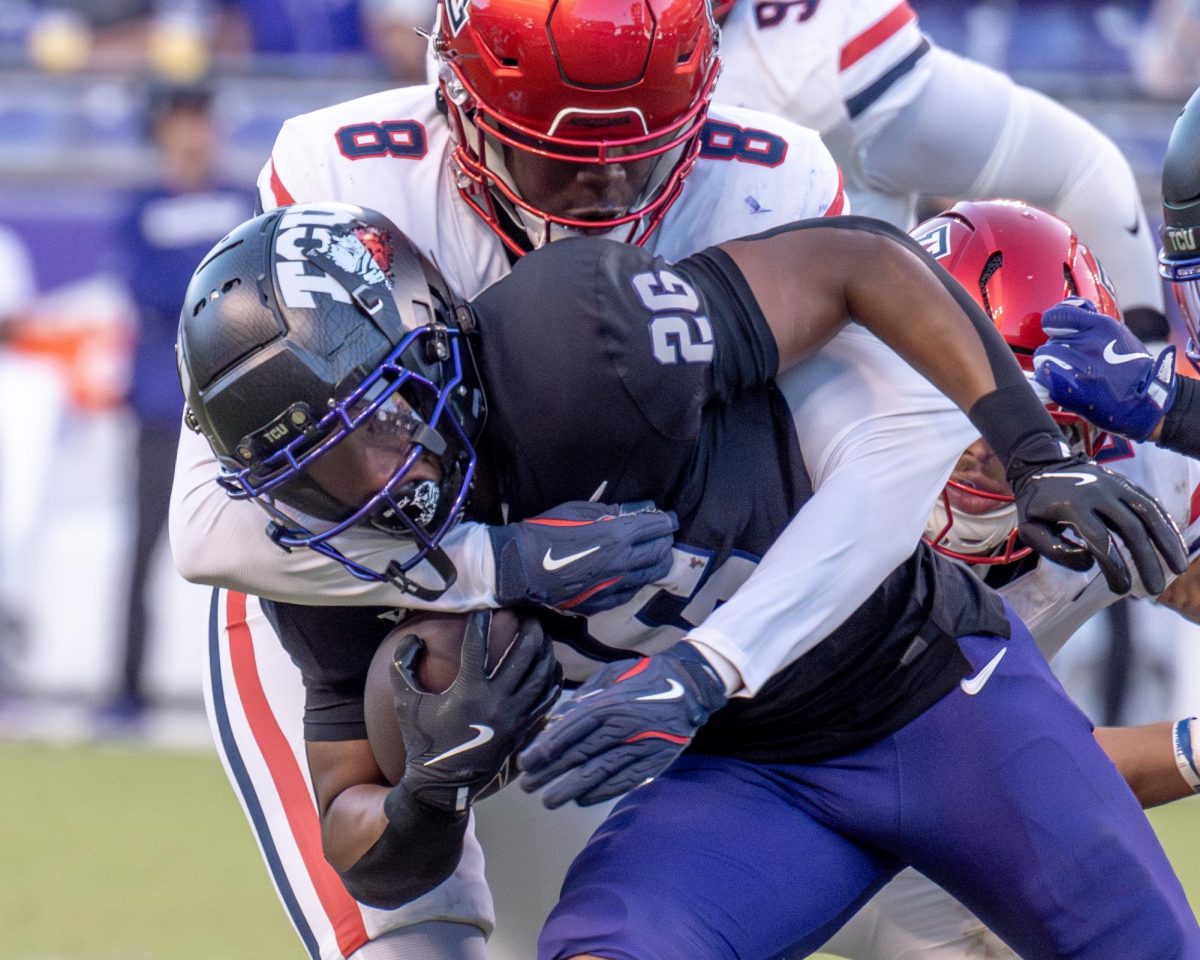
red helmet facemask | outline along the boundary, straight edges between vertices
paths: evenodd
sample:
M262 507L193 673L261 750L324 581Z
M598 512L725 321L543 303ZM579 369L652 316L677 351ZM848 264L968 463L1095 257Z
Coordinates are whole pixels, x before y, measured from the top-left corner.
M1032 377L1034 351L1048 340L1041 326L1042 312L1069 297L1084 297L1101 312L1123 323L1112 287L1095 257L1065 221L1039 209L1014 201L962 202L914 228L910 234L967 290L1000 330L1022 368ZM938 552L972 564L1003 564L1021 560L1032 551L1017 541L1017 514L1011 494L983 490L950 478L926 527L926 539ZM1109 437L1082 418L1047 400L1046 408L1076 450L1093 458ZM969 514L952 507L952 490L996 502L993 510Z
M625 228L616 238L641 244L650 236L679 194L697 156L708 104L719 70L715 26L705 0L439 0L434 48L439 64L439 80L455 140L451 162L462 197L517 255L556 238L555 228L596 232Z

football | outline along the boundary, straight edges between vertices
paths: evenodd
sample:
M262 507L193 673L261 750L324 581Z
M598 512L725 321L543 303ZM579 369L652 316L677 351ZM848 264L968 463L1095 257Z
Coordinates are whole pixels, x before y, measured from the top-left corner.
M421 613L391 631L378 647L369 668L364 694L365 718L369 742L380 769L391 784L397 783L404 773L405 757L403 741L395 714L391 676L395 649L401 639L410 634L417 634L425 642L425 650L416 663L416 676L424 688L433 693L445 692L457 676L467 614ZM509 610L495 610L492 615L488 641L487 664L490 670L497 662L517 634L519 618Z

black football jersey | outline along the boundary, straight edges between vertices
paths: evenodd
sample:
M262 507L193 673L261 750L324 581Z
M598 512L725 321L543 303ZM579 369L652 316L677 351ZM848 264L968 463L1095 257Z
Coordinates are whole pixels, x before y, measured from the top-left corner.
M534 515L563 502L596 496L608 503L649 500L679 516L676 562L669 585L645 590L622 608L553 629L555 636L574 628L570 650L560 653L568 675L586 673L588 661L609 660L661 649L682 636L735 590L813 492L788 410L772 379L779 363L773 337L737 267L716 247L673 265L637 247L598 239L562 240L517 263L511 276L485 291L474 302L480 333L480 366L490 406L486 453L495 469L510 522ZM753 699L735 698L702 729L692 748L765 762L815 759L851 750L898 728L940 698L969 670L954 638L973 633L1008 635L1002 601L971 575L921 544L847 621L809 652L774 676Z
M521 520L567 501L594 497L609 503L649 500L679 516L674 565L666 581L643 589L629 604L588 618L546 615L567 679L582 680L601 663L663 649L681 638L735 592L813 491L787 406L772 380L779 363L774 339L737 267L717 248L672 265L636 247L600 239L564 239L519 260L512 273L476 298L477 356L490 408L483 453L495 472L508 521ZM921 544L843 624L806 654L777 673L753 698L734 698L703 727L691 748L762 762L803 762L850 751L902 726L946 693L970 670L953 639L970 633L1008 634L1002 601L966 571ZM365 736L361 701L367 667L377 645L395 625L399 612L376 608L315 608L268 602L265 607L306 681L306 738L341 739Z

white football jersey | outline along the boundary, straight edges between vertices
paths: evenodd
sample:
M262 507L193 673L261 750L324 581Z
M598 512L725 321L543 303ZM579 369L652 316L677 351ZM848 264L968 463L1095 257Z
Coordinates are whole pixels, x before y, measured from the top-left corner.
M1132 169L1115 144L1091 123L1039 92L1017 85L1007 75L934 46L920 32L918 20L907 0L739 0L723 23L720 50L724 68L715 93L720 102L754 107L818 130L841 168L854 211L911 228L919 195L973 199L1016 198L1054 212L1069 222L1110 271L1125 309L1147 306L1163 311L1163 295L1156 267L1157 250Z
M893 108L897 97L910 99L919 87L918 78L930 45L920 32L915 12L901 0L740 0L722 25L721 46L723 68L716 95L723 103L754 104L755 108L782 116L825 133L844 122L860 117L886 93Z
M1052 658L1085 621L1120 598L1111 592L1098 568L1078 572L1042 559L1033 570L1004 586L1000 591L1027 625L1047 658ZM1191 558L1200 550L1200 462L1149 444L1136 444L1114 437L1096 458L1106 467L1124 476L1158 499L1183 532ZM1134 588L1129 595L1141 598L1150 596L1134 573ZM1136 569L1125 555L1131 571Z
M450 127L437 108L434 87L418 86L385 91L294 118L285 123L258 183L264 210L285 203L334 199L370 207L384 214L433 260L457 294L470 298L509 272L509 259L499 238L460 198L449 163L452 144ZM668 259L679 259L708 246L785 223L842 211L841 181L837 166L816 133L785 120L746 109L713 105L701 155L678 198L645 246Z

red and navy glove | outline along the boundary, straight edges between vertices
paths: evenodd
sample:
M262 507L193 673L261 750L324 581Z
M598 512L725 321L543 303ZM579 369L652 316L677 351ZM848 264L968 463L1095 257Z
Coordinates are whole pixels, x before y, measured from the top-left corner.
M1079 415L1103 429L1141 442L1148 438L1175 400L1180 385L1176 382L1175 347L1168 347L1156 359L1127 327L1096 311L1090 302L1081 298L1071 298L1043 313L1042 326L1050 340L1034 353L1035 378L1049 393L1050 399L1065 409Z
M613 506L589 501L569 502L525 521L490 528L496 571L496 599L499 606L534 603L587 615L618 607L644 586L666 576L670 569L674 530L679 526L673 513L658 510L648 501Z
M622 795L661 773L680 754L706 720L727 701L724 684L707 659L691 644L683 640L662 652L636 661L621 661L605 666L584 684L573 697L552 714L546 727L518 757L522 788L530 793L558 779L545 793L542 801L551 810L573 799L583 807Z

